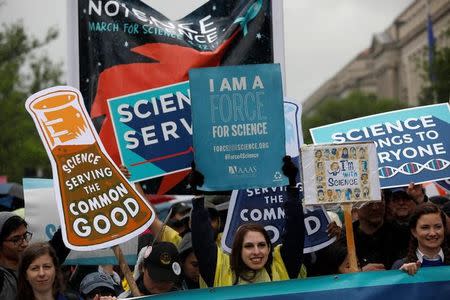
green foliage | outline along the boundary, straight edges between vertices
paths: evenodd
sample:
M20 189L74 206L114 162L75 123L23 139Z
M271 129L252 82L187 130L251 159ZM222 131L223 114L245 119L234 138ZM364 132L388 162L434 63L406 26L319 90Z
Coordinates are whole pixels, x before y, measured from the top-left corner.
M26 111L24 104L29 95L44 88L59 84L62 73L61 64L54 64L45 56L39 56L35 55L36 50L46 45L55 39L58 34L57 30L51 28L43 40L39 40L28 35L21 22L10 25L2 25L0 32L0 121L2 129L0 135L0 175L7 175L9 181L21 182L26 169L42 169L49 175L50 168L47 156L31 117Z
M443 47L434 51L434 59L430 69L428 58L419 63L421 72L421 76L425 83L425 85L421 87L421 92L419 98L419 103L422 105L445 102L449 101L450 95L450 47ZM430 82L429 72L431 71L434 76L434 81Z
M419 97L419 103L422 105L444 102L448 101L450 97L450 47L438 47L433 49L434 59L430 66L428 59L428 55L427 56L417 60L418 70L423 80L424 84L421 88L421 91ZM450 28L446 30L445 34L448 38L450 35ZM433 80L430 80L430 74L433 74ZM428 47L426 52L428 53Z
M352 93L348 97L341 99L327 99L318 105L313 112L303 117L302 119L305 143L312 144L312 139L308 129L343 121L384 112L405 108L406 106L393 99L379 99L374 95L369 95L357 91Z

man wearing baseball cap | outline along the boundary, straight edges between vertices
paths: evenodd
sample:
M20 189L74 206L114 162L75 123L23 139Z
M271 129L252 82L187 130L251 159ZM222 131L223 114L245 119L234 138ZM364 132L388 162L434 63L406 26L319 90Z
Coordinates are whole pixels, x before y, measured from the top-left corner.
M114 282L112 280L107 274L100 272L95 272L89 274L85 276L81 282L80 287L80 294L82 298L86 300L90 300L95 299L96 295L103 296L117 296L114 286Z
M136 283L140 291L144 295L154 295L178 290L178 285L180 280L181 268L178 258L178 252L176 246L169 242L159 242L152 246L148 246L144 253L143 269L141 275L136 281ZM119 298L126 298L131 296L131 291L126 291L119 296Z

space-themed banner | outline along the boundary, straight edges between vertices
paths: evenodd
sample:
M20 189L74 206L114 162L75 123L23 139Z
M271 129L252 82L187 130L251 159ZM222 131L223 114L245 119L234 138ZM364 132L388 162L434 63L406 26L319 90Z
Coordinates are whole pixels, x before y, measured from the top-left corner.
M115 1L97 0L68 1L69 23L68 35L75 37L69 39L69 67L68 78L69 84L79 88L85 100L85 105L91 116L104 145L114 162L120 163L119 150L113 132L113 127L107 103L108 99L121 97L187 81L190 68L284 62L282 14L282 1L257 0L249 1L245 0L229 1L214 0L206 1L187 1L171 0L154 2L143 0ZM183 180L188 171L184 171L151 180L151 185L157 186L153 192L158 193L167 193Z
M450 155L449 151L450 143L450 105L446 103L405 109L373 115L310 129L314 144L374 141L377 149L380 183L382 188L387 188L407 185L412 182L420 183L450 178Z

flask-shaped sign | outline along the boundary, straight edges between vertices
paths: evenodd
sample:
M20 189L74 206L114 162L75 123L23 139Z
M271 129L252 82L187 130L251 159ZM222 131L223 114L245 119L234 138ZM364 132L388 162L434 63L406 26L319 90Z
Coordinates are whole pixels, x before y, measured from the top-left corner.
M145 230L154 220L154 213L146 201L139 194L120 172L106 152L86 111L82 97L79 91L71 87L60 86L47 89L30 96L26 102L26 108L33 118L49 157L52 166L55 191L59 210L64 241L68 247L75 250L86 251L110 247L125 242Z

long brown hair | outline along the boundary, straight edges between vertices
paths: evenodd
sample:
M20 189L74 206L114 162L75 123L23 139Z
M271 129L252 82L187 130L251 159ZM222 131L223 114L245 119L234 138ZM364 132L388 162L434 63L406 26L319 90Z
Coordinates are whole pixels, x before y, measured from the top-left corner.
M250 281L255 278L257 272L251 269L243 262L241 254L243 246L244 238L247 232L257 232L261 233L264 237L267 244L270 250L268 255L268 259L264 267L268 273L271 279L272 278L271 269L272 262L273 260L272 247L269 236L267 232L264 227L259 224L255 223L248 223L240 226L237 231L234 238L230 258L230 266L235 276L233 284L235 286L238 282L240 277L244 278L245 280ZM243 274L248 274L246 273L251 273L250 278Z
M24 300L35 299L34 293L32 288L27 278L27 270L29 266L33 263L33 261L42 256L48 254L52 259L55 269L55 279L53 283L53 294L55 298L57 294L61 291L63 287L62 274L58 260L54 249L46 242L38 242L32 244L25 249L22 255L18 271L18 287L17 300Z
M420 217L424 215L431 214L439 214L441 218L444 230L444 239L441 245L444 255L444 265L450 265L450 252L448 248L447 242L447 238L446 217L444 213L435 204L426 202L421 204L417 206L413 214L410 219L409 226L411 232L416 229L417 223ZM416 253L418 246L418 240L411 233L407 256L406 257L406 262L416 262L418 259Z

